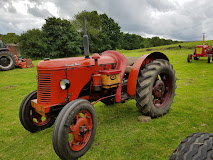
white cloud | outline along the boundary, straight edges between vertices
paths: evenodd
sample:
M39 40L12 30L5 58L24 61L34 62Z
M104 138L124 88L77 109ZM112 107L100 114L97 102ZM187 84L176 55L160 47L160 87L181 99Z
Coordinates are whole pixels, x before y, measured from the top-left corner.
M213 21L213 4L211 0L204 0L200 1L192 0L131 0L133 1L125 0L62 0L45 0L47 1L39 0L0 0L0 7L0 23L2 27L0 27L0 33L5 34L8 32L14 32L19 34L28 29L39 28L45 23L45 18L49 16L54 16L62 18L71 19L76 14L84 10L93 11L91 10L96 10L100 13L105 13L110 17L112 17L121 26L121 30L124 32L139 34L143 36L157 36L181 40L201 40L203 31L206 33L206 39L213 39L213 31L212 27Z

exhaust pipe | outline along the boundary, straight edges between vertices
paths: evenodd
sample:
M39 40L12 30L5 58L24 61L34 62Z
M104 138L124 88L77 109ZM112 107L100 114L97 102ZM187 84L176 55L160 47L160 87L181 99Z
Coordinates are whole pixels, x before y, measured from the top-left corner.
M89 58L90 53L89 50L89 41L88 36L86 30L86 20L84 16L83 18L83 27L84 31L83 40L84 52L85 58Z

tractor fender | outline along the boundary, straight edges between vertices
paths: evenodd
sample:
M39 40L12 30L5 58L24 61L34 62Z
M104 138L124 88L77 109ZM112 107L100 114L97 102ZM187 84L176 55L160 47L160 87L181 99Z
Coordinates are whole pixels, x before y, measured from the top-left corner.
M139 74L139 70L143 69L145 66L147 64L154 60L159 59L164 59L169 61L168 57L164 54L160 52L152 52L154 53L146 54L142 56L134 63L132 67L128 78L127 87L127 92L130 97L135 98L136 92L136 87L138 75Z

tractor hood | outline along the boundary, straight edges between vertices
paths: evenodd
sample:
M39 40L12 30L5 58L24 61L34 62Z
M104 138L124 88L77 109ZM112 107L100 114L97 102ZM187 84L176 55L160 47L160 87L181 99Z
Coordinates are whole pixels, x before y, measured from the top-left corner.
M197 45L196 48L209 48L211 46L207 45Z
M82 57L71 57L73 58L68 58L54 59L50 60L48 59L40 61L37 65L37 70L54 70L58 69L73 68L89 66L91 66L95 64L94 59L91 58L93 57L88 58ZM98 59L98 64L109 64L116 63L116 59L112 56L106 55L108 56L100 56L100 59Z

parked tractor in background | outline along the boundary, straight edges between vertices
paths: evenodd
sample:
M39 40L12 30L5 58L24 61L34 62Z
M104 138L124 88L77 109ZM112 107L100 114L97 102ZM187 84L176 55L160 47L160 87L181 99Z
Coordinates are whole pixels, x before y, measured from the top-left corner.
M32 61L31 59L27 59L19 57L16 56L18 55L15 55L11 52L9 48L5 47L5 45L2 40L0 36L0 71L5 71L14 69L16 67L25 68L29 68L33 67Z
M211 50L209 45L205 45L205 36L203 33L203 45L197 45L195 48L193 56L192 54L188 54L187 61L187 62L191 62L192 61L192 57L194 57L194 60L199 60L199 57L208 57L208 63L211 63L212 61L213 50L213 46L212 46Z
M89 44L84 18L84 49L85 57L80 57L57 59L51 60L47 58L37 64L38 80L38 88L25 97L21 104L19 114L20 120L24 128L33 133L51 127L55 121L52 140L54 149L57 155L62 159L75 159L82 156L90 147L94 139L97 125L96 111L93 105L99 101L109 105L120 102L123 103L128 100L132 99L136 99L136 105L141 113L153 117L158 117L162 116L168 112L174 99L176 86L176 79L175 72L166 55L159 52L155 52L144 55L140 58L134 57L126 57L117 51L109 50L104 52L100 55L95 52L91 57L89 54Z

